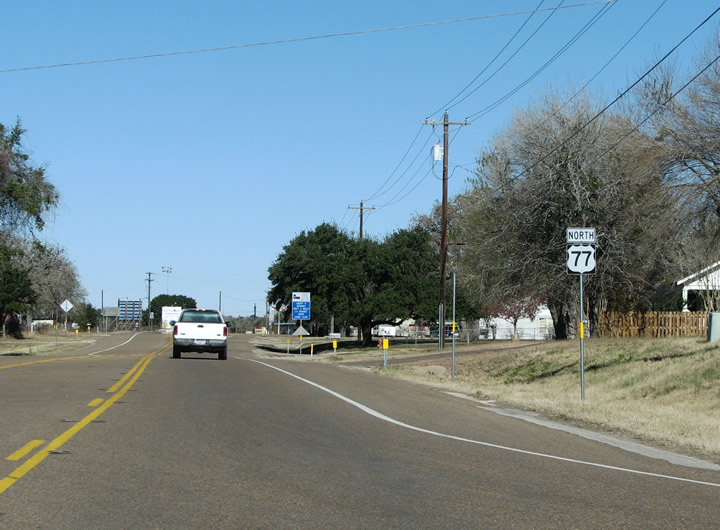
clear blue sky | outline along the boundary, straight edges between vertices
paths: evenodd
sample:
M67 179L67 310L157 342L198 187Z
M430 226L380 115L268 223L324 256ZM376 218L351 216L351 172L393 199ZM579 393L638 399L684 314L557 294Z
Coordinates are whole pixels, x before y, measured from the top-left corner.
M414 213L428 213L441 194L440 165L431 171L430 148L442 131L422 124L426 118L440 120L446 107L453 122L473 115L472 124L452 133L450 193L462 192L476 155L509 122L513 112L549 89L562 90L589 81L659 7L656 16L589 86L609 102L719 6L711 0L618 0L610 7L597 4L558 10L495 76L487 80L549 16L548 10L534 15L505 52L471 87L487 82L461 102L449 102L481 72L526 20L529 14L492 16L558 6L559 0L489 0L481 1L373 0L357 2L266 0L262 2L204 1L50 2L5 2L0 19L0 122L10 126L19 116L26 131L25 146L62 195L61 205L41 237L61 244L77 267L91 304L115 306L118 299L147 297L146 272L153 272L152 296L168 291L193 297L201 307L217 307L220 291L224 313L234 315L264 314L268 268L292 237L323 222L335 222L349 231L358 232L358 202L377 208L366 213L364 229L368 236L382 237L409 224ZM12 69L284 41L349 32L360 34L125 61L16 71ZM604 8L608 10L569 49L524 87L488 114L477 114L526 80ZM691 58L705 48L720 19L718 14L674 55L677 66L693 70ZM367 31L472 17L489 17L476 20L378 32ZM172 266L172 274L162 274L162 266ZM586 2L567 0L565 7Z

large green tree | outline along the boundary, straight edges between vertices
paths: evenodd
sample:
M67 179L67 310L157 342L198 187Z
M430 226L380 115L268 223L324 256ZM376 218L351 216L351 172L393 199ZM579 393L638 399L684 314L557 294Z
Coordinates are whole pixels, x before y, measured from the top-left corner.
M153 325L157 326L161 323L162 315L162 307L180 307L184 309L197 307L197 302L193 298L183 295L174 295L162 294L153 298L150 304L150 310L153 314ZM147 311L143 311L143 316L144 322L147 322Z
M9 128L0 123L0 231L6 234L22 234L44 229L46 215L58 204L59 195L55 188L45 177L45 168L33 166L28 155L22 147L22 136L25 132L18 121L13 127Z
M22 147L22 136L25 132L18 121L14 126L9 128L0 123L0 291L0 311L9 319L11 314L16 314L28 311L37 298L30 275L31 267L22 262L23 251L18 242L18 238L33 236L36 230L42 230L45 224L46 217L58 203L59 196L53 185L45 179L45 168L33 166L28 155Z
M96 329L100 324L102 317L102 311L88 303L83 302L72 308L68 315L68 319L78 325L80 331L86 331L90 329Z
M292 291L310 292L312 296L312 331L316 334L328 329L330 319L334 318L337 327L358 326L365 344L370 344L372 328L380 324L398 324L404 319L416 317L433 318L437 307L436 295L438 256L427 232L420 228L397 231L382 241L354 239L333 225L323 223L314 230L301 233L289 243L269 269L269 278L273 286L267 300L273 303L279 300L290 306Z
M310 231L303 231L284 247L282 252L269 269L269 279L272 285L267 299L273 304L285 305L289 308L285 313L286 319L291 316L290 312L292 292L312 292L311 312L312 322L303 324L313 327L313 335L329 331L331 318L339 328L348 324L350 305L351 301L347 295L348 282L354 281L353 272L352 256L356 242L348 235L333 225L325 223Z
M6 245L0 244L0 312L2 316L2 328L3 334L11 334L15 335L20 333L20 328L16 315L23 313L29 309L35 300L36 296L33 290L28 270L20 265L18 259L21 252Z

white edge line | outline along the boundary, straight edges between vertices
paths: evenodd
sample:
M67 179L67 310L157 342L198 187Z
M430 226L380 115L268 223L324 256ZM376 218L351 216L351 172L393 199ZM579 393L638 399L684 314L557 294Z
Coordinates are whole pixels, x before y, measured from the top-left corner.
M278 371L319 389L347 403L380 420L411 430L439 437L472 444L538 457L621 472L690 483L700 485L715 487L720 487L720 483L707 482L631 469L579 460L514 448L437 432L407 424L389 417L323 386L277 367L255 359L237 358L239 359L254 362Z
M135 337L142 333L146 333L144 332L139 332L130 337L128 340L120 344L95 352L89 353L88 356L92 356L97 354L106 352L117 348L125 345L132 341Z

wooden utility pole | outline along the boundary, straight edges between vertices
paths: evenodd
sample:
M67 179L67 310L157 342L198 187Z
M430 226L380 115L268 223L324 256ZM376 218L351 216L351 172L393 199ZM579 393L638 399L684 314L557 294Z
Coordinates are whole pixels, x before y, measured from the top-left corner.
M443 122L431 122L426 120L423 124L436 126L443 125L443 163L442 186L441 222L440 277L440 302L441 308L440 312L439 335L439 344L441 349L444 348L445 342L445 318L446 312L445 308L446 294L446 262L448 241L447 240L447 220L448 198L448 176L449 154L449 126L454 125L461 126L471 124L467 120L464 122L449 122L448 112L446 111L443 118Z
M360 211L360 218L359 239L362 240L363 238L363 211L366 210L373 210L376 208L374 207L365 207L363 206L363 202L361 201L359 207L348 206L348 209L356 209Z

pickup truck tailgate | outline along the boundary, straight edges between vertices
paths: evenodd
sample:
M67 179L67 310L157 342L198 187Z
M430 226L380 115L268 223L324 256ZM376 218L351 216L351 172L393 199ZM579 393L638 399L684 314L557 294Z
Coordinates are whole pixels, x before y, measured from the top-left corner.
M218 323L199 323L190 322L186 323L177 323L177 337L188 338L198 340L210 340L220 338L224 336L224 331L225 325Z

